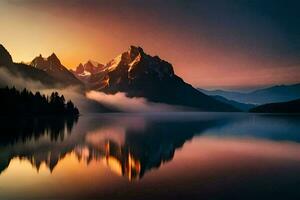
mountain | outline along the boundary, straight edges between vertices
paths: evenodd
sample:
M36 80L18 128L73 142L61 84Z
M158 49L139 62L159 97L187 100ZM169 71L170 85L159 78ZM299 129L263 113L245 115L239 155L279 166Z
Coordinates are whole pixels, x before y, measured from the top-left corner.
M14 63L10 54L5 48L4 46L0 44L0 67L1 73L0 82L0 86L15 85L14 78L17 78L18 80L23 79L28 81L26 82L35 81L42 84L47 87L62 86L64 85L64 83L49 75L45 72L41 70L34 68L22 63Z
M33 59L30 65L37 69L44 71L51 76L60 81L65 83L67 85L76 85L83 86L82 82L75 77L65 66L63 66L57 56L54 53L49 56L50 57L44 58L41 55Z
M98 76L103 73L105 69L105 67L104 65L94 61L89 60L84 64L80 63L76 68L75 70L70 70L77 78L85 84L88 89L100 89L96 87L98 86L96 85L101 85L101 80L100 82L98 81L102 79L103 78Z
M0 87L15 87L21 89L26 87L31 90L44 89L60 89L68 86L77 84L79 80L75 81L74 80L75 84L71 84L70 82L64 80L63 81L59 75L60 71L56 74L50 75L48 69L47 62L45 65L44 61L39 62L41 56L34 60L38 64L39 68L28 65L21 63L14 63L11 56L4 46L0 44ZM76 104L80 104L80 108L82 108L86 112L120 112L114 109L108 108L100 103L86 98L84 95L84 90L80 90L78 94L75 99L71 99L76 101ZM65 71L63 67L61 71ZM59 62L56 60L57 64ZM81 85L83 83L79 82ZM58 66L54 66L53 68ZM60 79L56 78L60 77ZM52 58L49 59L52 60Z
M204 111L239 111L232 106L217 100L200 92L189 84L185 83L182 79L175 74L172 65L156 56L153 57L145 53L141 47L131 46L128 51L123 53L108 63L105 67L105 72L102 76L102 80L101 91L111 94L114 94L118 92L125 92L130 97L142 97L146 98L150 101L196 108L196 109Z
M84 77L101 72L104 68L104 65L101 64L94 61L89 60L84 64L80 63L76 68L75 71L71 70L71 72L75 75L79 77Z
M215 99L224 103L226 103L233 106L234 107L240 110L244 111L248 111L252 108L256 107L257 106L253 104L241 103L237 101L226 99L225 97L217 95L211 96L211 97L215 98Z
M293 100L293 101L274 103L266 104L258 106L252 109L250 109L250 112L261 113L300 113L300 99Z
M243 103L261 104L272 103L288 101L294 100L300 98L300 82L299 84L289 85L282 85L270 87L253 91L253 92L244 93L219 90L212 90L212 91L201 89L197 89L200 91L208 95L217 95L225 97L225 98Z

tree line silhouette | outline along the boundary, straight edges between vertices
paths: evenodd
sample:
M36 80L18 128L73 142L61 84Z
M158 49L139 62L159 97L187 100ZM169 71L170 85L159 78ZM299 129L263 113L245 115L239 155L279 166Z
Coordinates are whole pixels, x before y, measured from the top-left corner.
M78 116L68 117L59 116L53 117L15 117L13 121L9 118L3 117L0 121L0 131L1 135L0 146L4 146L18 142L25 142L32 139L36 140L43 136L47 135L53 141L59 141L57 140L63 141L66 134L71 134L73 128L76 124L78 120Z
M33 93L25 88L21 92L14 87L10 88L6 87L4 88L0 88L0 115L27 115L38 116L43 115L75 116L79 115L79 110L74 105L72 101L66 101L63 95L60 96L57 92L53 92L50 96L43 95L39 92Z

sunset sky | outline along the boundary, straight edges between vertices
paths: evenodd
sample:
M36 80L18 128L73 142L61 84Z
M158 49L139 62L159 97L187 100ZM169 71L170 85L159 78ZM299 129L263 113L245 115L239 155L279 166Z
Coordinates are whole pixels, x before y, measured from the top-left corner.
M157 55L173 64L176 73L186 81L197 87L232 89L264 87L275 84L287 84L300 82L300 3L296 0L275 1L271 0L209 0L103 0L6 0L0 0L0 41L9 51L16 62L24 61L28 62L38 55L49 56L52 52L56 53L66 67L74 68L81 62L85 62L90 59L105 63L127 49L131 45L137 45L143 47L146 52L152 55Z

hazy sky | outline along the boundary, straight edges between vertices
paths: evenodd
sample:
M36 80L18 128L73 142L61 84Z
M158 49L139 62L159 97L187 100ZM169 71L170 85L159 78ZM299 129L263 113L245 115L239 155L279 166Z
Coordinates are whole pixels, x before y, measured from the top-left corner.
M157 0L34 0L0 0L0 41L11 53L15 61L29 61L41 53L45 57L55 52L66 67L71 68L90 59L105 63L127 49L131 45L139 45L148 53L152 55L158 55L163 59L172 63L177 74L193 85L208 88L247 88L267 86L273 84L294 83L300 80L300 5L299 1L278 0Z

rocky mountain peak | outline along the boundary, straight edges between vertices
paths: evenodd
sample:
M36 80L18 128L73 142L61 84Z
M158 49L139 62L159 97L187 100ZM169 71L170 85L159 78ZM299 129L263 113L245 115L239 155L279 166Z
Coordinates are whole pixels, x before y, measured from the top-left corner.
M85 70L91 73L95 73L93 72L96 71L97 65L95 65L89 60L90 61L86 61L88 62L84 64L84 66Z
M166 78L170 77L174 75L174 71L172 65L166 61L162 60L157 56L153 56L146 54L142 48L134 46L130 46L128 51L121 54L107 64L106 67L110 73L114 73L115 70L117 74L128 77L129 79L133 79L148 76L156 77L158 79Z
M76 72L75 70L76 74L80 74L84 72L84 67L82 63L80 63L76 68Z
M59 59L58 58L55 53L52 53L47 59L48 61L54 64L60 65L61 63Z
M143 49L141 47L131 46L130 47L128 51L128 53L131 59L132 60L138 56L139 55L143 55L144 53Z

